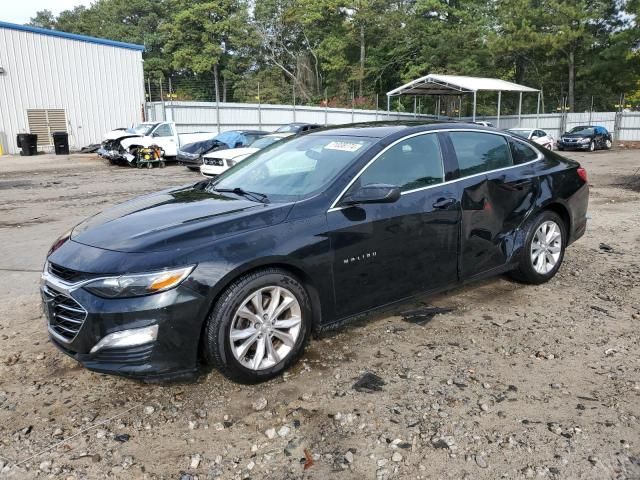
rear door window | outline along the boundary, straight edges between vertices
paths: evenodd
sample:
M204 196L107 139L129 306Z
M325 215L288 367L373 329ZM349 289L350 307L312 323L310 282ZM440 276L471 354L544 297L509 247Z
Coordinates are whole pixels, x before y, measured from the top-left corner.
M508 144L505 138L501 135L478 132L450 132L450 136L458 162L461 177L473 175L489 171L512 166L513 164Z

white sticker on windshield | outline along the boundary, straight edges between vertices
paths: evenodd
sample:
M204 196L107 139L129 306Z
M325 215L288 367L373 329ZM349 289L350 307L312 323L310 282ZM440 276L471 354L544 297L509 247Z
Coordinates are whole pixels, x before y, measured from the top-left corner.
M363 144L356 143L337 141L332 141L324 147L326 149L343 151L350 152L354 152L361 148Z

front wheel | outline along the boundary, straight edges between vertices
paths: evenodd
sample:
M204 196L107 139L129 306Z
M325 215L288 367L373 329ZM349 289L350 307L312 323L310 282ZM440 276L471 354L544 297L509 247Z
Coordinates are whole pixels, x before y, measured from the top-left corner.
M594 152L596 148L595 143L593 140L590 143L588 148L589 152Z
M612 148L612 141L610 139L606 139L605 143L605 147L608 151L609 150Z
M206 324L204 335L204 351L206 359L230 379L243 383L256 383L275 377L293 364L302 353L307 342L311 328L312 318L310 299L303 285L287 271L275 268L268 268L244 276L234 282L222 295L216 304Z
M534 218L528 221L524 228L526 232L526 241L521 253L517 269L511 274L515 279L532 284L540 284L548 281L557 273L563 260L567 237L566 228L563 220L555 213L551 211L543 211Z

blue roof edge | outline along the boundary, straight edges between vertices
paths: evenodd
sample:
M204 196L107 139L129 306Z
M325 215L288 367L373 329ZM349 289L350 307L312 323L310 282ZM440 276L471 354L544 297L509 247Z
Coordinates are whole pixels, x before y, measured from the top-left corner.
M106 39L71 33L24 25L16 24L0 21L0 28L22 31L39 34L91 43L110 46L127 49L140 51L144 51L145 47L142 45L134 44Z

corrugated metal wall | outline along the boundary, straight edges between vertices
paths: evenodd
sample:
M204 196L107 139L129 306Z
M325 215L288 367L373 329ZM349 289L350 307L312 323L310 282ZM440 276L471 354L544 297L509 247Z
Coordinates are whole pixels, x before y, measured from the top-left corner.
M295 121L330 125L387 120L434 119L434 115L415 115L411 113L388 112L381 110L358 110L302 106L298 106L294 109L291 105L268 105L229 103L221 103L217 106L211 102L153 102L147 104L147 116L149 120L160 121L175 121L179 133L210 132L218 132L218 110L220 131L236 129L249 129L274 130L278 127ZM500 128L504 129L517 127L542 129L557 139L565 130L580 125L593 124L605 127L619 140L640 140L640 113L623 112L561 113L500 116ZM497 126L497 116L478 116L477 121L488 121ZM461 120L471 121L470 117Z
M141 108L144 101L143 69L141 51L44 35L0 27L0 66L5 70L0 76L0 142L8 153L18 153L15 140L16 134L28 132L27 109L65 109L71 148L79 148L91 143L99 143L104 133L114 128L128 126L141 120Z

